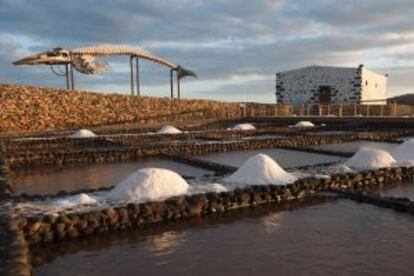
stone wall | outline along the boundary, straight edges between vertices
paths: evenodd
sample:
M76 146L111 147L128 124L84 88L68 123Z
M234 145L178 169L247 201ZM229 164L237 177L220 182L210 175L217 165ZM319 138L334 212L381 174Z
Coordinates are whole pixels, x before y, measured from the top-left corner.
M176 100L172 101L168 98L140 97L117 94L108 94L61 90L63 89L44 88L6 84L0 84L0 132L23 131L39 131L61 129L74 129L83 127L132 122L153 120L157 121L163 119L167 120L178 119L184 113L188 114L186 120L196 120L220 117L240 117L243 111L238 103L230 103L202 100Z

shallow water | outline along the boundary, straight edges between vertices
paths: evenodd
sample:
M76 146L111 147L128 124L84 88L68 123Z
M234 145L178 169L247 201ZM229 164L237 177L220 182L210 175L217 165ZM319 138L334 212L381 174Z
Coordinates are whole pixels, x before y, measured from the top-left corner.
M395 148L399 146L399 144L393 143L378 142L364 141L355 141L353 142L349 142L337 144L328 144L324 145L314 146L311 148L317 149L328 150L340 152L356 152L363 148L366 148L383 150L387 151L391 153L395 150Z
M200 156L196 157L198 158L211 161L220 163L232 166L239 167L250 157L256 154L262 153L268 155L275 160L280 165L284 168L305 166L308 165L312 165L329 162L343 161L345 158L337 156L327 155L290 150L278 149L263 149L261 150L252 150L244 151L226 152L214 153Z
M238 212L204 220L200 219L140 230L122 231L74 240L32 247L32 259L34 266L34 275L208 275L314 275L410 275L414 268L411 256L414 252L414 220L411 216L367 204L360 204L347 200L338 200L291 210L270 210L263 208Z
M102 164L82 165L65 167L60 169L37 168L22 172L19 176L10 178L10 182L15 186L16 194L26 193L29 194L54 194L61 190L68 191L73 191L81 189L107 187L115 185L121 181L136 170L147 167L154 167L170 169L182 175L188 176L197 177L207 174L213 174L213 172L203 169L172 161L158 158L149 158L133 162Z

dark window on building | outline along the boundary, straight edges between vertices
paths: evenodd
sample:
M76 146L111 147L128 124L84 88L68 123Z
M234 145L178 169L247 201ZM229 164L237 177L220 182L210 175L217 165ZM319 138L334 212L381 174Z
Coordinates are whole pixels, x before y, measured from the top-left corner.
M367 87L368 85L368 81L366 79L365 84Z
M319 86L318 93L319 91L319 101L323 103L327 103L331 102L332 90L331 86Z

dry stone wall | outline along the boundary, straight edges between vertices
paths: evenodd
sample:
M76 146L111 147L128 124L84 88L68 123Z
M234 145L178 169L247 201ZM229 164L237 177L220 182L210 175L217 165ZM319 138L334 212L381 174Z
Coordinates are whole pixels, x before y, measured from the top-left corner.
M168 120L179 119L184 113L187 121L213 118L218 116L223 117L235 117L240 116L243 110L238 103L228 103L204 100L176 100L172 101L168 98L140 97L116 94L105 94L88 92L72 91L50 88L44 88L7 84L0 84L0 132L27 131L41 131L58 129L77 128L102 125L153 120L157 121L161 118Z

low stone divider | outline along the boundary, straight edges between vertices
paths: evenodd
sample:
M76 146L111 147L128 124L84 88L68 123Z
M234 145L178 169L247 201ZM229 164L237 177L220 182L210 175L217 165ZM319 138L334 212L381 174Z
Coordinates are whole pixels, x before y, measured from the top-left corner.
M139 146L117 147L87 148L89 149L66 151L68 150L9 152L5 153L6 164L13 170L33 166L61 166L65 164L88 163L105 163L121 161L133 160L140 157L151 156L162 154L200 155L215 152L238 151L247 150L286 147L299 150L310 146L334 143L346 142L368 138L372 136L381 135L380 133L354 133L356 134L338 135L302 136L283 138L253 139L237 141L202 143L176 143L148 144ZM382 133L386 136L390 133Z
M199 167L205 169L214 171L218 175L222 175L235 172L238 168L231 166L206 160L204 160L196 158L189 156L176 155L170 154L164 154L160 156L162 157L193 166Z
M358 202L371 204L386 208L392 209L396 211L409 213L414 215L414 202L408 198L396 197L383 197L375 194L362 191L340 191L338 196L345 198L353 200Z
M32 275L32 270L30 258L30 250L24 234L22 230L18 225L16 221L11 218L4 210L0 210L0 275L5 276L28 276ZM6 207L0 207L1 209Z

